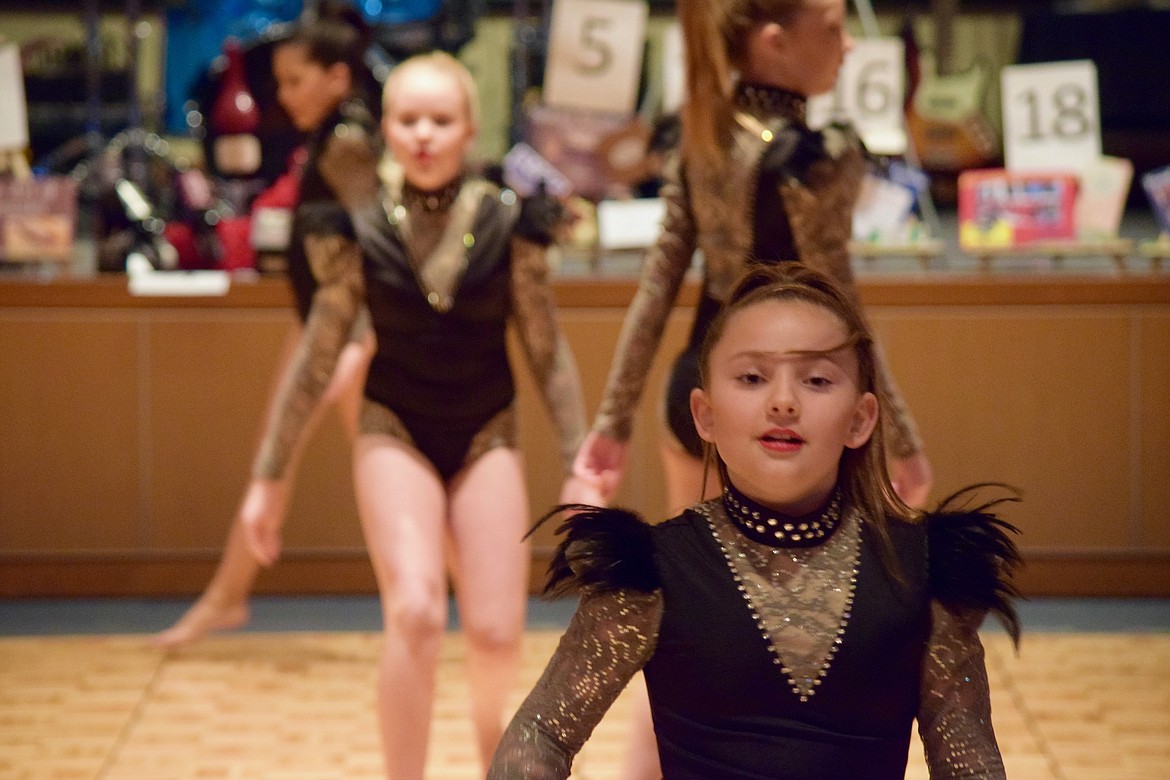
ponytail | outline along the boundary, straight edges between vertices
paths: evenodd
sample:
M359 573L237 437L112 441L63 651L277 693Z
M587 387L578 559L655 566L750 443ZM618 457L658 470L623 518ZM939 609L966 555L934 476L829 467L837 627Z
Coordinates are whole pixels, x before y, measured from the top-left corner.
M686 59L687 99L680 112L683 126L682 146L685 157L706 165L719 164L730 140L736 112L733 80L734 72L746 63L750 35L760 24L771 21L786 23L805 0L677 0L677 8L682 30Z
M731 65L718 18L720 0L678 0L677 7L684 41L687 94L685 102L680 111L682 122L682 148L685 157L706 165L717 164L722 157L724 144L730 133L733 116L731 92Z

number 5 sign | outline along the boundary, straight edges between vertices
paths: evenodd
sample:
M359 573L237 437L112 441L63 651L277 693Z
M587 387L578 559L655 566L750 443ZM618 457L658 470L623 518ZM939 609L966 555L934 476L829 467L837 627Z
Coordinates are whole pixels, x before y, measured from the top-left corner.
M627 114L635 110L638 84L642 61L648 6L641 0L555 0L551 22L549 48L543 95L545 104L558 107Z
M855 125L870 151L890 155L904 153L906 145L903 110L904 96L904 44L898 37L859 40L844 60L833 92L810 99L808 110L810 126L821 126L835 119L847 119Z
M1101 157L1101 142L1097 72L1092 60L1008 66L1001 70L1005 161L1008 170L1081 170Z

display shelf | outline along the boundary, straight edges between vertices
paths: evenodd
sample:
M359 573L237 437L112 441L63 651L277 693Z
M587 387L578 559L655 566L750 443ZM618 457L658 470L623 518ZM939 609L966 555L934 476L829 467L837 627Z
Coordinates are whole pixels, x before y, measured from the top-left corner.
M928 239L910 243L892 244L882 244L865 241L850 241L849 252L853 258L861 260L864 266L872 269L879 259L908 258L918 261L923 270L928 270L947 254L947 244L940 240Z
M976 259L983 270L990 270L994 260L1006 257L1017 258L1048 259L1056 270L1065 259L1109 257L1118 271L1127 270L1127 259L1134 251L1134 242L1129 239L1118 238L1093 241L1066 241L1038 242L1020 246L998 247L987 247L968 249L964 251Z
M1143 257L1149 259L1153 270L1158 271L1162 270L1162 265L1163 261L1170 261L1170 236L1163 235L1156 240L1143 242L1139 245L1138 250L1139 254Z

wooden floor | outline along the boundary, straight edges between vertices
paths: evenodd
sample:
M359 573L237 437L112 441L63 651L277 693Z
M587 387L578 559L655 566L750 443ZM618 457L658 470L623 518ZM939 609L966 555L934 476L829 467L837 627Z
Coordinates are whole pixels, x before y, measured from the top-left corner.
M152 648L143 636L0 638L0 780L201 780L245 778L252 780L357 780L381 777L373 705L378 634L359 632L240 634L211 638L191 648L169 654ZM1003 634L986 635L996 728L1011 780L1165 780L1170 777L1170 634L1028 634L1018 657ZM428 779L461 780L480 776L467 717L461 639L453 633L445 639ZM577 760L575 779L617 778L629 705L623 695ZM524 684L532 684L556 643L555 630L527 634ZM908 778L926 778L919 742L914 741Z

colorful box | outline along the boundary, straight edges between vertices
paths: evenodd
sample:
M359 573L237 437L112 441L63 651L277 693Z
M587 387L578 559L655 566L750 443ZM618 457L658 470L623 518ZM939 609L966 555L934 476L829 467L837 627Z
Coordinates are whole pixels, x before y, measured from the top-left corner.
M1012 172L1002 169L964 171L959 177L959 235L961 247L965 249L1020 246L1040 241L1076 239L1075 208L1079 179L1074 172Z

